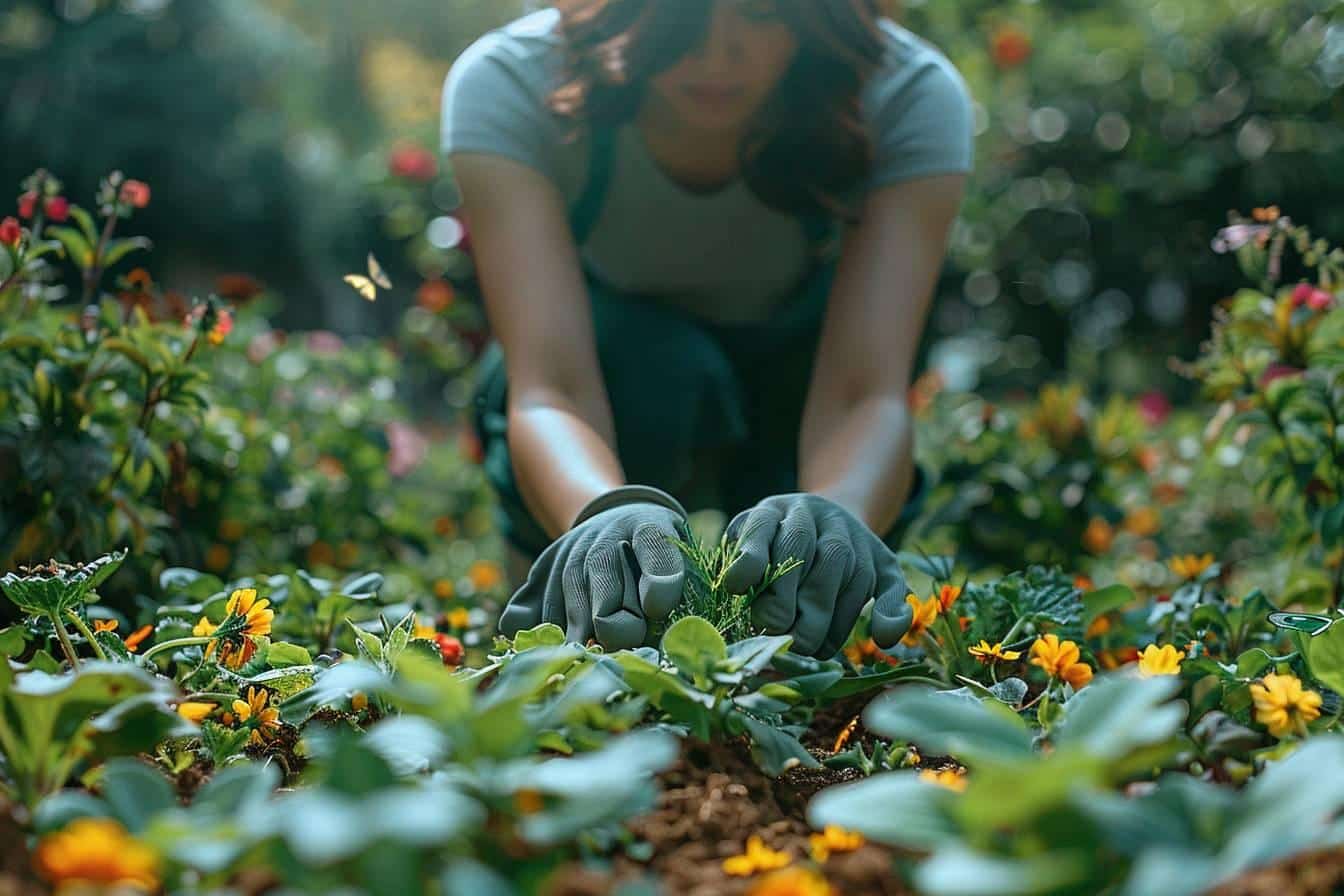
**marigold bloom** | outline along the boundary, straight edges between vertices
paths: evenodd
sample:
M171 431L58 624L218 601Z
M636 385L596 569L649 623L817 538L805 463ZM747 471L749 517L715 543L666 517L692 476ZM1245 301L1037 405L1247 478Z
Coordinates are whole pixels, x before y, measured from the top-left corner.
M120 823L110 818L80 818L72 821L61 830L43 837L35 850L34 862L38 872L59 890L91 890L97 893L116 885L150 892L158 888L158 857L154 851L130 835Z
M956 601L960 595L962 589L958 586L944 585L939 588L938 597L941 612L946 613Z
M234 590L226 604L226 613L232 616L242 616L245 621L243 633L254 636L262 636L271 634L274 611L270 609L268 599L257 599L257 590L250 588Z
M1098 662L1102 669L1112 670L1131 663L1137 662L1140 656L1138 648L1131 646L1111 649L1103 649L1097 653Z
M425 280L416 291L416 303L423 309L431 313L439 313L450 307L455 297L454 291L448 282L440 279Z
M827 881L821 873L813 869L798 867L790 867L771 872L752 884L744 896L839 896L839 891Z
M1093 671L1087 664L1080 661L1080 651L1078 645L1070 640L1061 641L1056 634L1046 634L1035 641L1031 648L1031 663L1043 669L1049 675L1067 682L1077 690L1086 685L1092 679Z
M1126 516L1122 526L1128 532L1140 537L1146 537L1154 535L1160 530L1161 522L1160 514L1155 508L1146 506L1133 509Z
M760 836L753 834L748 839L745 853L722 860L722 868L725 873L732 876L748 876L759 871L767 871L785 867L793 861L790 853L774 850L766 846Z
M1319 717L1322 698L1319 693L1303 688L1301 681L1295 675L1270 673L1264 676L1261 680L1249 685L1254 704L1256 721L1266 726L1273 736L1280 738L1291 732L1305 737L1307 723Z
M470 612L466 607L456 607L446 613L446 620L449 626L455 629L460 630L469 628L471 623Z
M488 561L483 560L474 562L469 570L468 575L477 590L486 591L498 587L503 581L503 573L498 564Z
M1140 653L1138 666L1140 674L1144 677L1151 677L1161 675L1179 675L1181 660L1186 657L1186 652L1177 650L1173 645L1164 645L1159 648L1156 644L1150 644Z
M824 863L832 852L846 852L856 850L865 844L864 838L860 833L846 830L836 825L826 825L822 832L809 834L809 852L814 861Z
M217 704L209 702L186 701L179 704L177 710L178 714L194 723L199 724L217 708Z
M1077 575L1073 580L1074 587L1085 593L1094 590L1095 586L1093 582L1089 577L1082 575Z
M986 640L982 639L979 644L968 648L968 653L983 664L988 665L1000 661L1007 662L1017 660L1022 656L1020 651L1005 650L1001 642L990 645Z
M256 590L251 588L234 590L226 604L226 617L217 627L203 616L193 629L193 636L213 638L206 646L204 653L206 658L212 658L218 650L219 662L231 668L237 669L246 664L256 652L256 644L253 638L271 634L274 611L270 609L268 599L258 599Z
M867 662L881 662L891 665L900 665L900 660L883 651L871 637L854 643L844 649L845 656L856 666L860 666Z
M541 811L544 807L544 802L542 794L534 788L520 788L514 794L513 800L515 811L522 815L530 815Z
M1195 580L1208 569L1214 562L1214 556L1210 553L1206 553L1201 556L1191 554L1173 557L1168 560L1168 566L1178 577L1184 580Z
M241 725L252 721L254 726L249 741L252 745L261 745L278 731L280 726L278 708L269 706L270 694L264 689L249 687L246 700L237 699L233 701L232 708L237 724Z
M910 647L919 646L921 637L934 623L939 615L941 607L939 597L935 595L922 602L912 593L907 595L906 601L911 607L913 612L912 621L909 629L902 639L901 643Z
M369 701L367 695L361 691L357 691L352 694L350 699L352 711L357 712L361 712L368 708Z
M433 585L433 590L436 597L442 600L447 600L452 598L455 593L455 588L453 582L447 579L437 579Z
M968 783L964 769L944 769L940 770L924 769L918 774L921 779L957 792L963 792L966 788Z
M1091 553L1100 555L1109 551L1114 538L1114 531L1111 525L1105 520L1099 517L1093 517L1089 522L1082 536L1082 545Z

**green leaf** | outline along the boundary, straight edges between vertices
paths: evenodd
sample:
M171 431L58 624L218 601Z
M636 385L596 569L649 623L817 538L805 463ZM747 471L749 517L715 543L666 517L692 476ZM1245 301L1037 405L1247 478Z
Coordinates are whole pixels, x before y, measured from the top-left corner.
M157 813L176 807L178 803L173 789L164 775L138 759L120 758L106 762L100 783L100 790L113 815L134 835L143 832Z
M311 653L304 647L286 642L272 642L267 657L268 662L272 668L282 668L295 666L308 665L312 663Z
M538 647L559 646L566 643L565 632L559 626L552 623L544 623L530 629L519 631L513 639L513 649L520 653Z
M959 840L960 832L948 809L961 795L921 780L912 771L881 772L866 779L823 789L808 803L806 811L807 821L816 829L832 824L858 832L875 842L910 850L925 851Z
M1185 707L1167 702L1181 688L1179 676L1155 676L1151 678L1134 678L1127 675L1116 674L1098 677L1066 703L1064 719L1052 732L1057 748L1076 747L1094 756L1117 759L1136 748L1160 743L1174 737L1184 723Z
M1032 752L1032 736L1025 723L1012 711L997 701L982 702L977 699L936 692L931 689L913 687L888 692L875 699L864 712L864 724L872 731L888 738L915 742L927 753L952 755L971 766L982 760L1001 760L1029 756Z
M751 753L760 768L771 777L777 777L798 764L805 768L819 768L820 764L796 738L774 725L765 723L746 713L738 713L752 741Z
M356 635L356 647L361 656L373 662L377 662L383 660L383 645L381 640L373 634L359 627L348 616L345 620Z
M69 208L69 215L78 223L81 232L89 245L95 245L99 238L98 229L91 214L81 207L72 204Z
M1322 684L1337 692L1344 692L1344 625L1331 625L1329 629L1320 635L1308 640L1305 658L1308 670L1312 677Z
M150 250L153 246L152 241L145 237L137 236L110 240L105 250L103 262L104 267L110 267L118 262L126 255L132 251L139 250Z
M27 627L23 625L13 625L0 631L0 657L16 657L22 654L30 637Z
M1021 859L1005 858L976 852L964 846L959 845L940 850L919 866L916 872L916 883L920 892L936 896L1030 896L1037 894L1065 892L1067 888L1087 881L1093 872L1095 853L1086 849L1059 849Z
M681 673L695 682L698 687L707 688L711 680L711 675L716 665L726 660L728 655L726 644L722 636L709 621L697 616L687 616L678 620L665 632L661 645L662 651Z
M938 684L932 677L932 670L921 664L912 663L886 669L875 673L844 677L832 684L819 696L823 702L828 703L847 697L866 692L896 681L903 681Z
M1084 610L1083 617L1083 626L1087 626L1100 616L1128 605L1135 600L1135 595L1130 588L1122 584L1115 584L1110 586L1085 593L1082 597Z
M93 252L92 245L76 228L60 226L52 226L47 229L46 233L56 238L64 246L72 261L83 270L89 269L93 262Z

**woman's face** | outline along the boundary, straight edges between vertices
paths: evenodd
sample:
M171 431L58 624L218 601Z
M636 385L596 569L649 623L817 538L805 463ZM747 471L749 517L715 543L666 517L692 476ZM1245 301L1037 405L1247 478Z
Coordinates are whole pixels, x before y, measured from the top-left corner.
M744 127L786 73L799 47L796 36L780 15L776 0L716 0L703 41L667 70L651 79L652 89L687 127L707 131L738 131Z

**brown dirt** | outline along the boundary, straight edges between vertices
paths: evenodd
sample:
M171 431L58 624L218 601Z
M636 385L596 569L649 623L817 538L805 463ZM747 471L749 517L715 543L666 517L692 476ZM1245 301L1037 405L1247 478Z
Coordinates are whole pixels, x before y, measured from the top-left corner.
M13 806L0 804L0 896L37 896L51 892L36 875L28 847L28 835L15 816Z
M1333 896L1344 892L1344 847L1334 847L1300 854L1265 868L1250 871L1208 892L1205 896Z

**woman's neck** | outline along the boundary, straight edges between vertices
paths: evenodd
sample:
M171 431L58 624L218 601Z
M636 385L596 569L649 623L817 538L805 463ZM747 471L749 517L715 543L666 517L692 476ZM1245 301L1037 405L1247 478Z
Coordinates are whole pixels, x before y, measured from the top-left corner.
M666 103L660 103L654 91L649 91L636 117L635 123L653 160L667 176L689 191L707 193L717 192L735 181L740 173L739 148L744 132L740 130L724 131L705 131L688 127Z

